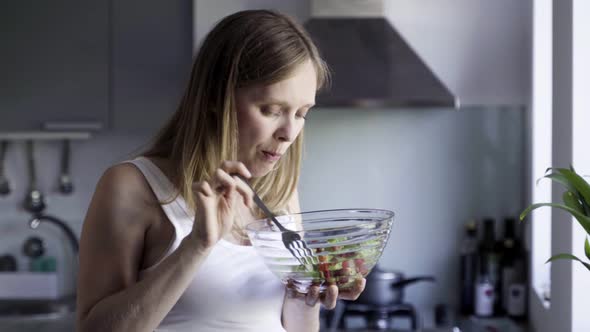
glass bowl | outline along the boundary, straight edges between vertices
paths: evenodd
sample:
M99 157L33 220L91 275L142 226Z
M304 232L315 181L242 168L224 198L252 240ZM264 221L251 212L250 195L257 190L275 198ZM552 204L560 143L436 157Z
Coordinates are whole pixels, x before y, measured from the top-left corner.
M322 293L329 284L336 284L340 290L352 287L356 278L365 277L377 263L388 240L392 225L394 215L392 211L376 209L340 209L307 212L277 216L277 220L287 229L297 232L313 252L315 264L301 264L283 244L280 231L269 218L247 224L246 231L251 242L258 254L262 256L266 265L283 283L293 285L298 292L306 293L311 285L318 285Z

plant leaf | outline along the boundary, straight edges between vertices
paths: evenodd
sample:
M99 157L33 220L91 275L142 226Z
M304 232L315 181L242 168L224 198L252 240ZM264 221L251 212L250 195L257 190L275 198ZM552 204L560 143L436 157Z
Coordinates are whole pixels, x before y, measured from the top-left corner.
M576 188L571 184L565 176L559 173L550 173L538 179L536 182L537 186L542 179L547 178L557 182L563 185L570 191L575 192Z
M579 212L580 213L584 214L584 210L582 205L578 198L579 197L572 192L570 191L565 191L562 196L562 198L566 206L571 208Z
M586 235L585 244L585 248L584 246L585 252L585 254L588 259L590 259L590 244L588 240L588 238Z
M561 253L563 254L558 254L553 256L546 261L546 263L547 263L560 259L568 259L577 261L581 263L590 271L590 264L583 261L576 257L576 256L569 254Z
M556 170L564 176L572 186L574 186L576 190L580 195L579 199L586 208L588 207L588 203L590 203L590 185L583 178L573 171L563 168L559 168L554 170Z
M583 197L576 188L570 180L564 175L560 171L564 169L554 168L548 168L545 173L553 171L555 173L550 173L536 180L536 186L542 179L547 178L557 182L563 185L569 191L570 191L576 195L582 204L584 211L582 212L586 215L590 215L590 205L588 205L586 200L583 199Z
M547 206L561 209L571 213L585 230L590 235L590 218L579 212L569 207L562 204L554 203L537 203L529 206L521 213L520 218L521 221L533 210L540 207Z

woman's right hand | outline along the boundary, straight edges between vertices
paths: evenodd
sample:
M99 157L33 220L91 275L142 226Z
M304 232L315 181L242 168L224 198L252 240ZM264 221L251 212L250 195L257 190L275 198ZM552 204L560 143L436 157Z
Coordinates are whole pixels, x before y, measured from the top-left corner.
M200 250L207 250L217 243L221 238L231 230L235 217L235 212L240 197L248 208L253 206L253 194L248 185L236 176L231 174L239 174L246 178L250 178L251 174L243 163L235 161L224 161L221 166L215 172L212 178L193 184L192 188L195 196L195 218L191 235L191 241Z

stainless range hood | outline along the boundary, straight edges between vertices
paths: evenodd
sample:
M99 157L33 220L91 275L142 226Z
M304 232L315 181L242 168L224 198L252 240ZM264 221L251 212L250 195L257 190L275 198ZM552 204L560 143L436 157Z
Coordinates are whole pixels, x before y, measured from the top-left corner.
M459 101L428 67L383 15L383 2L374 0L312 0L312 17L304 24L332 71L332 83L330 88L319 93L316 102L319 107L384 107L401 108L424 107L444 107L459 108Z

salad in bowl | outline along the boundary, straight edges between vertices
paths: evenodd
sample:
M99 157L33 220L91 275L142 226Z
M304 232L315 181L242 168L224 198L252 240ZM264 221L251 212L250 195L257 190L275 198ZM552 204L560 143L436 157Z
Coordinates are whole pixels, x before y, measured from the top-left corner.
M267 266L283 283L293 285L298 292L307 293L310 286L317 285L322 293L329 284L335 284L341 290L353 287L355 279L366 277L379 259L388 240L393 222L394 215L392 211L376 209L337 209L306 212L276 216L277 220L286 228L299 234L311 250L313 257L310 263L302 264L283 244L281 231L268 219L259 220L247 225L246 230L252 244Z

